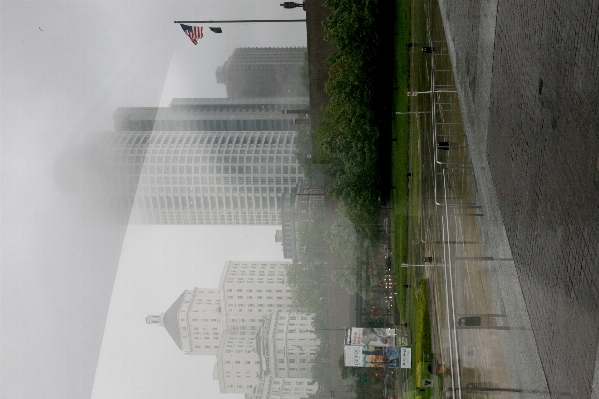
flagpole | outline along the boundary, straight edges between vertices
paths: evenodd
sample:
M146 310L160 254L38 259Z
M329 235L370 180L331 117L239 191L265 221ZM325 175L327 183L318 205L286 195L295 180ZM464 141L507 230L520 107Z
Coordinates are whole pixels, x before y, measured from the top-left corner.
M174 21L175 24L188 23L211 23L209 24L218 23L266 23L295 22L306 22L306 19L286 19L284 20L226 20L216 21L212 20L198 21Z

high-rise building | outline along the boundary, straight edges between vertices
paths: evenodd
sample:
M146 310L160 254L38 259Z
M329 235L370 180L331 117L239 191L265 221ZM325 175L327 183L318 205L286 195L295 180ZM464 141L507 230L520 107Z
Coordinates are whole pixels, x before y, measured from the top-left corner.
M303 178L303 172L294 155L295 131L246 131L224 132L196 131L133 131L110 133L113 162L122 164L120 180L134 182L136 190L129 223L154 224L210 224L281 225L281 199L283 194L294 190L298 181ZM131 173L130 179L123 176L123 170Z
M302 69L307 63L306 48L302 47L289 48L237 48L225 63L216 70L216 82L226 84L228 98L283 97L308 97L308 90L302 79Z
M224 322L224 315L221 311L220 295L217 289L201 289L195 288L190 290L185 290L169 308L166 312L156 315L148 315L145 321L149 324L159 325L165 328L175 343L183 353L197 355L215 355L222 337Z
M184 291L167 311L159 315L151 315L146 318L147 324L157 324L165 327L179 348L185 353L196 355L215 355L222 332L240 330L256 332L265 316L275 311L289 311L291 306L291 292L289 286L285 284L285 273L289 263L268 261L263 262L229 261L225 263L218 289L196 288Z
M217 355L217 363L215 373L218 377L221 393L243 393L254 396L255 387L268 378L283 382L278 393L273 392L273 398L281 397L288 399L306 397L306 388L311 393L311 369L319 343L312 330L312 315L281 311L276 311L261 318L262 323L257 333L233 328L229 329L223 337ZM299 385L297 389L287 392L285 385ZM300 384L305 389L299 389ZM302 380L302 384L296 383Z
M107 134L106 152L119 176L115 180L121 185L132 185L117 191L130 193L122 201L131 211L130 223L154 224L222 224L281 225L281 199L284 193L291 192L303 177L303 172L294 155L295 121L281 111L307 107L307 98L249 99L192 99L174 99L168 108L119 108L114 115L115 132Z
M191 355L216 355L217 361L213 375L219 381L221 393L243 393L254 399L299 399L316 391L316 386L311 380L311 367L319 343L312 330L312 315L290 312L291 300L290 290L283 280L287 262L233 262L226 262L218 289L204 289L196 288L184 291L165 313L147 316L146 323L164 327L182 352ZM266 386L271 395L262 390Z
M162 131L284 131L295 130L293 115L283 114L284 110L308 109L308 97L291 98L176 98L172 100L169 107L126 107L118 108L113 115L115 131L149 131L153 130Z
M225 310L227 327L236 326L260 325L259 317L277 310L289 310L291 305L291 288L285 283L286 269L290 263L284 262L238 262L230 261L225 264L219 285L219 289L221 293L221 304Z

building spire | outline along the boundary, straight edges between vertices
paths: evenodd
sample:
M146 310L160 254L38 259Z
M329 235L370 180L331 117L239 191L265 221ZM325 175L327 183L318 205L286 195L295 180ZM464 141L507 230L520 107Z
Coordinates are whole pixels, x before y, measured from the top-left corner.
M153 324L161 326L164 326L164 320L163 322L164 314L164 313L159 314L161 315L148 315L146 318L146 323L149 324Z

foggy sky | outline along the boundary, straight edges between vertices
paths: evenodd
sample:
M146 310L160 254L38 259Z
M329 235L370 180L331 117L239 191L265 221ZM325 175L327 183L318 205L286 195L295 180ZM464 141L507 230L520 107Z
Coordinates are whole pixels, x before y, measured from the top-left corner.
M107 222L99 211L95 198L87 188L96 186L88 170L74 163L67 182L56 173L60 157L74 148L85 148L95 131L112 130L112 114L118 106L166 106L173 97L224 97L226 87L216 84L214 72L237 47L306 46L305 24L223 26L223 35L207 34L195 47L173 21L179 19L304 18L303 11L282 9L277 2L227 1L214 2L90 2L55 2L1 1L0 6L0 58L1 256L1 398L90 398L103 336L118 348L120 332L129 343L140 330L134 322L113 322L132 313L121 313L144 288L137 287L138 278L161 274L167 264L177 278L155 295L153 290L145 290L152 311L163 312L184 289L202 285L204 269L222 268L221 258L214 264L199 259L216 259L216 246L200 246L189 257L181 258L180 248L160 247L160 261L139 258L135 251L147 253L146 243L161 237L167 242L175 242L180 231L173 232L170 228L133 228L128 235L126 262L120 252L128 225ZM142 339L150 346L151 336L158 335L156 351L170 353L161 370L163 377L153 389L137 384L117 385L117 390L132 397L166 397L197 397L198 390L187 390L175 380L170 380L169 363L181 360L200 370L205 366L201 359L188 359L165 345L164 332L152 331ZM221 236L231 238L230 246L253 235L252 242L274 241L270 230L248 233L248 227L231 227ZM119 370L122 360L103 357L103 370ZM121 285L112 293L118 266L123 268ZM196 228L188 231L200 241L208 239ZM95 397L116 397L107 390L96 392ZM106 324L109 304L115 316ZM245 259L263 254L234 254ZM212 378L199 375L198 385ZM272 246L264 256L274 257ZM211 389L199 390L209 396ZM196 275L185 275L191 269Z

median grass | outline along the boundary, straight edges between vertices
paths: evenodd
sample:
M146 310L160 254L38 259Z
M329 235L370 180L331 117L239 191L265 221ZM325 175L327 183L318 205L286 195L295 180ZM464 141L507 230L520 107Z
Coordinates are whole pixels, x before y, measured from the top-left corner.
M429 309L428 292L428 283L427 279L420 279L418 282L418 291L415 306L415 312L413 324L413 353L412 362L414 367L420 362L430 360L430 356L432 352L432 346ZM416 381L420 381L422 376L416 375Z
M410 55L406 44L410 42L410 0L397 0L396 5L396 14L394 50L395 54L393 109L394 115L392 123L392 184L391 202L393 210L391 214L393 227L392 242L394 257L397 294L397 304L401 317L405 319L407 310L404 285L407 284L407 270L401 267L401 263L407 262L408 235L408 176L410 165L410 130L410 123L409 114L398 115L394 112L409 112L409 99L406 94L409 88L410 70Z

